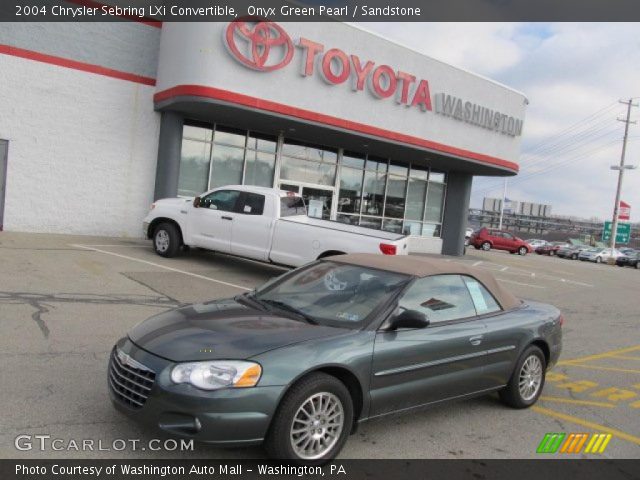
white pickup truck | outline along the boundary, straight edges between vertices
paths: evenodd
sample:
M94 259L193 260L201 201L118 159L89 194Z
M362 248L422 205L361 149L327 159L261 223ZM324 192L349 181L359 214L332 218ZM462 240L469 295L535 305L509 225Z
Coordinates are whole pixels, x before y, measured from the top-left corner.
M408 242L406 236L341 223L308 217L303 199L296 194L271 188L248 186L226 186L209 191L194 199L172 198L158 200L153 205L143 224L143 231L146 238L152 239L154 248L159 255L167 257L176 256L183 246L192 246L287 266L299 266L325 256L355 252L397 255L408 253Z

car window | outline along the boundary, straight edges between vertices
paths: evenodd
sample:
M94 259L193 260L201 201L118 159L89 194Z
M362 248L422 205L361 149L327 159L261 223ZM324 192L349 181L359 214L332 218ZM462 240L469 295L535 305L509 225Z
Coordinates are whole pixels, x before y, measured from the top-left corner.
M515 237L509 233L505 232L502 232L502 236L507 239L512 239Z
M208 208L223 211L234 211L236 203L240 195L240 191L230 190L220 190L211 193L201 199L200 204L201 208Z
M298 215L306 215L306 207L304 201L302 197L296 196L288 196L286 197L281 197L281 217L293 216Z
M359 328L369 319L372 312L381 304L397 293L412 278L406 275L355 265L335 263L330 261L321 261L296 270L256 290L255 298L269 306L296 310L310 317L319 324L349 328Z
M244 199L241 204L240 213L251 215L262 215L264 211L265 200L265 196L260 194L246 192L244 196Z
M400 310L417 310L425 314L432 324L452 320L476 316L476 311L470 293L461 276L457 275L438 275L416 279L403 294L399 301Z
M501 310L501 308L491 293L487 290L485 286L472 277L464 276L463 278L471 297L478 315L493 313Z

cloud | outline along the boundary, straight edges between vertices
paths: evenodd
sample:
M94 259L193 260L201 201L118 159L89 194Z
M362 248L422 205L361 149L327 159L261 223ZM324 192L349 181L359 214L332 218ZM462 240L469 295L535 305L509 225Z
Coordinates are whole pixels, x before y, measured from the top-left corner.
M489 77L524 92L530 100L523 135L523 148L520 175L509 180L508 196L513 199L552 204L554 213L608 219L612 214L617 175L609 166L619 163L624 124L615 120L625 113L625 106L617 103L618 99L640 95L640 26L636 23L487 23L391 24L371 23L366 27L430 56ZM640 209L640 170L626 172L622 198L632 204L632 220L637 220ZM481 207L483 196L502 196L502 180L498 178L484 178L476 177L472 193L472 206ZM640 127L631 125L626 163L638 165L640 161ZM559 136L564 131L581 120L581 125ZM631 118L640 118L640 109L636 108ZM582 121L597 111L601 111L589 120Z

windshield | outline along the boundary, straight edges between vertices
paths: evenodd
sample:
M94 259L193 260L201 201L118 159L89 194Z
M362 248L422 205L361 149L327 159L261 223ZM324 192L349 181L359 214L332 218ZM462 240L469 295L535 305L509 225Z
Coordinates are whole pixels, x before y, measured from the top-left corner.
M311 322L323 325L350 328L361 328L367 321L374 310L392 296L403 285L410 280L410 276L364 267L328 261L322 261L295 271L276 282L270 283L258 289L255 293L255 298L266 305L299 313L308 318Z

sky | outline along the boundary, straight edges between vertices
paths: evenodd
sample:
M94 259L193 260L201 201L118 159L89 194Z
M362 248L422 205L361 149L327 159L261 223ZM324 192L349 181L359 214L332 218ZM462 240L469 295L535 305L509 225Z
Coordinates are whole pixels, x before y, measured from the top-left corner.
M612 216L618 172L610 170L610 166L619 164L625 124L615 119L626 115L626 106L617 102L637 96L636 102L640 102L640 24L635 23L367 23L362 26L429 56L490 78L523 92L529 99L523 133L519 175L508 179L507 197L514 200L551 204L553 214L591 218L608 219ZM621 199L631 204L631 221L640 221L640 169L626 171ZM494 177L474 177L471 207L481 207L483 196L502 197L503 179ZM626 164L640 165L640 123L629 127ZM640 108L632 108L632 120L640 120Z

